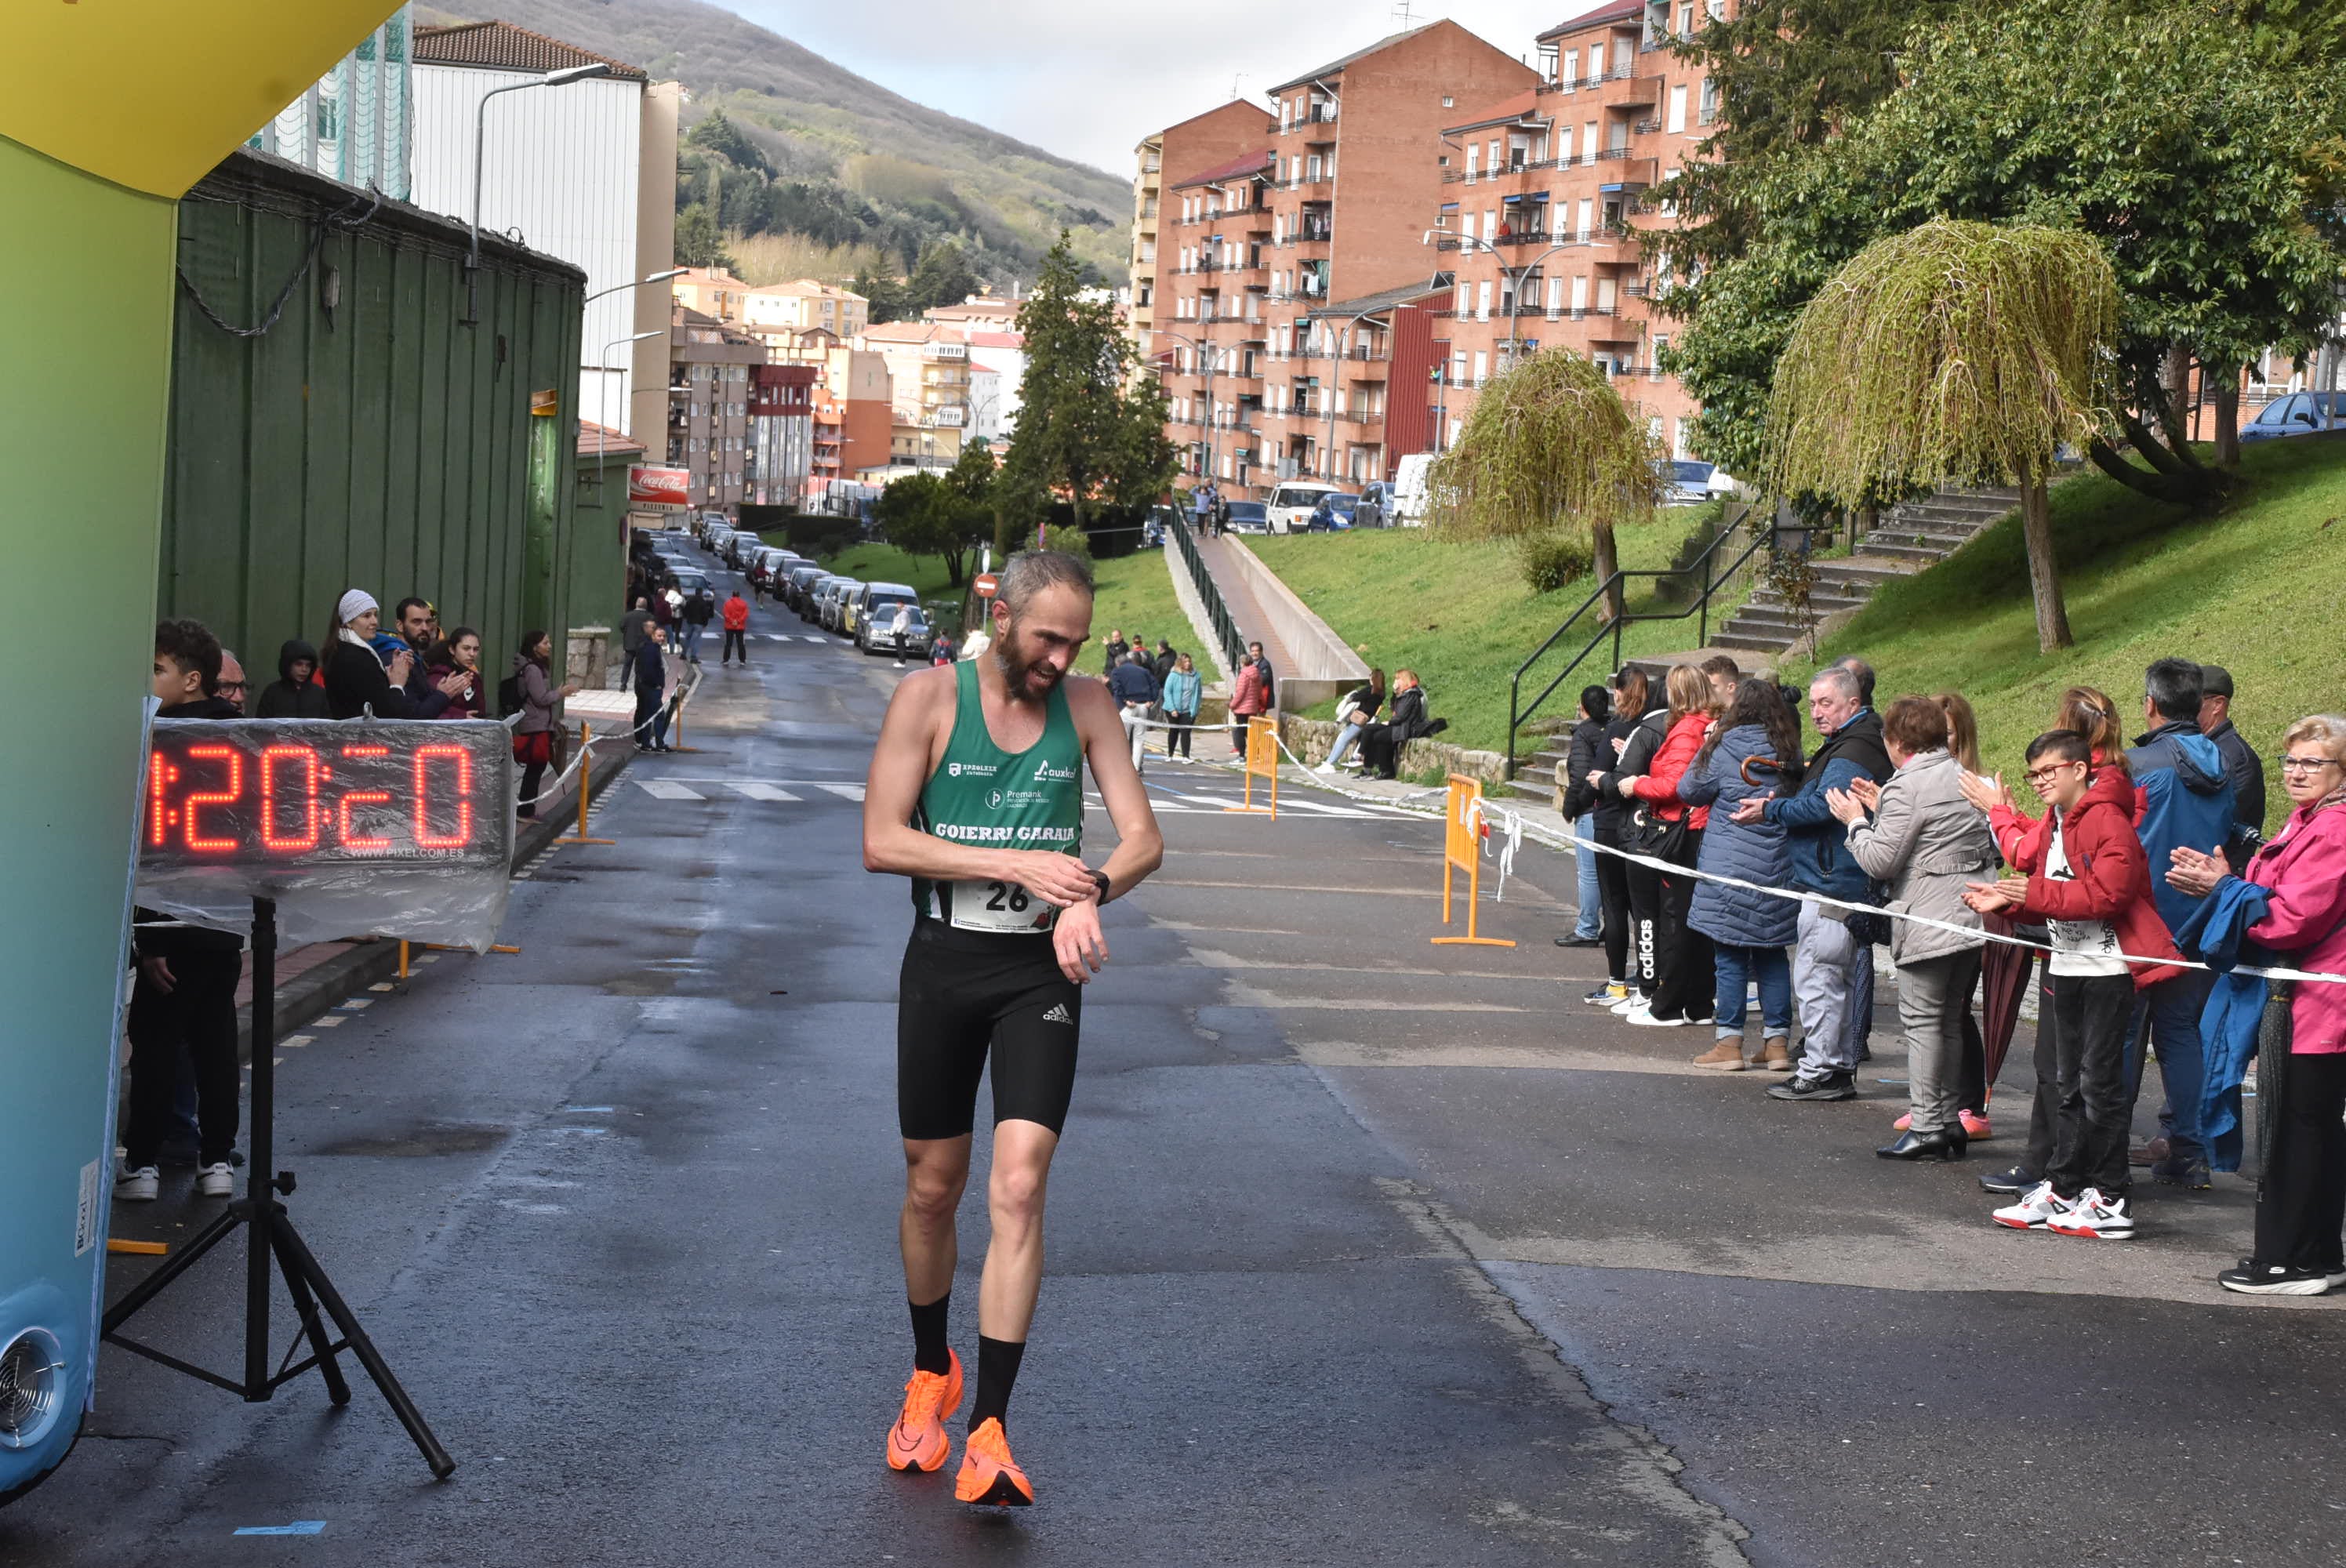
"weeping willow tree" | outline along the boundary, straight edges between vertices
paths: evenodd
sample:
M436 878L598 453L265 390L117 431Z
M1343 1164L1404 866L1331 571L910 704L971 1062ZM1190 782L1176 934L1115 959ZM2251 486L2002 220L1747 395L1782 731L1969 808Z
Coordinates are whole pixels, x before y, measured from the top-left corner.
M1545 545L1585 532L1598 582L1609 582L1617 568L1617 525L1650 518L1660 496L1658 462L1666 454L1639 415L1625 405L1603 370L1576 352L1553 349L1533 355L1497 375L1483 392L1452 448L1433 464L1429 476L1433 526L1454 538L1516 540L1532 560ZM1621 613L1621 592L1615 583L1607 595L1607 617Z
M1770 405L1770 476L1780 494L1818 495L1851 506L1950 482L2018 484L2040 648L2048 652L2071 644L2051 534L2047 484L2056 453L2064 444L2081 449L2109 428L2110 377L2119 318L2114 270L2097 241L2077 231L1940 219L1874 242L1850 260L1806 307L1775 372Z

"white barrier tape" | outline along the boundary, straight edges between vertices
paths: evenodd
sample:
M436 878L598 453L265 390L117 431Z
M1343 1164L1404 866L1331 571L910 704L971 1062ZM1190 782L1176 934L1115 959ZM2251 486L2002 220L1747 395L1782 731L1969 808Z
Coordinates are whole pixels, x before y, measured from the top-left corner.
M582 744L577 748L571 760L551 784L536 795L515 802L516 807L536 805L560 793L569 778L584 765L589 748Z

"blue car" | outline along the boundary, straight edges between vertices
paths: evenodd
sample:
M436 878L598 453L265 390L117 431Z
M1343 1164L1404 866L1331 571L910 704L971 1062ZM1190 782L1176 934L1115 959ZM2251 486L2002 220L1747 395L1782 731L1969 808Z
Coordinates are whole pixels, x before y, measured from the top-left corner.
M1331 492L1321 497L1305 524L1305 532L1348 531L1354 525L1354 517L1361 497L1340 492Z
M2239 429L2239 440L2245 443L2320 433L2327 429L2346 430L2346 392L2300 392L2276 398Z

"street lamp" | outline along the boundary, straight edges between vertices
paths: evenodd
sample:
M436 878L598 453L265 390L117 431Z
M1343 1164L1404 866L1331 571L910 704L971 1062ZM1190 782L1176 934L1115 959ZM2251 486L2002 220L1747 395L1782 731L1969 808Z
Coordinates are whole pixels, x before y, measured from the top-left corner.
M586 296L581 305L586 304L615 292L643 287L654 283L669 280L684 274L688 269L675 268L649 275L640 280L616 284Z
M1330 483L1335 483L1334 452L1335 393L1341 383L1341 366L1348 353L1350 333L1363 319L1379 313L1383 307L1356 312L1347 321L1331 351L1331 384L1326 392L1326 436L1323 448L1323 470Z
M607 362L613 350L619 346L666 335L666 329L650 330L611 341L604 345L601 362L595 367L597 372L597 479L598 485L604 482L604 457L607 443L608 426L607 422L607 376L613 367Z
M584 297L582 308L609 295L669 280L684 274L687 269L675 268L648 275L642 279L612 285ZM638 333L630 339L614 340L613 344L606 345L607 356L609 348L622 342L631 342L663 335L663 330L656 329ZM615 368L606 364L596 367L598 372L598 416L602 411L599 378Z
M1228 351L1228 346L1210 341L1201 342L1184 334L1168 329L1158 328L1157 332L1188 344L1197 354L1203 370L1204 392L1207 408L1206 426L1209 433L1203 443L1207 452L1202 475L1210 483L1215 477L1214 472L1216 416L1211 390L1216 368Z
M1513 275L1514 287L1510 291L1511 304L1508 315L1510 350L1520 349L1522 341L1519 326L1524 302L1524 283L1531 272L1537 270L1548 257L1578 242L1559 239L1527 263L1512 268L1502 260L1499 270ZM1468 233L1446 234L1440 230L1425 230L1421 243L1433 244L1440 239L1450 240L1462 249L1474 248L1497 257L1502 254L1493 242Z
M470 245L465 268L467 289L467 308L462 324L477 325L477 271L479 264L479 221L483 180L486 106L490 98L503 93L536 87L555 87L589 77L607 76L614 69L609 62L597 62L587 65L559 69L528 80L501 86L485 92L476 104L473 191L470 228Z

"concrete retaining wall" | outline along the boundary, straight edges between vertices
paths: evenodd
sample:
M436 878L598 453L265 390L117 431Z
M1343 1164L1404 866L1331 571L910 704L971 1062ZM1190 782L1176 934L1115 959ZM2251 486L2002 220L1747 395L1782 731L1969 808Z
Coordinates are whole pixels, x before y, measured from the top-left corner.
M1232 563L1298 667L1293 670L1276 671L1278 700L1282 708L1306 708L1333 699L1368 679L1369 667L1236 536L1225 536L1226 560Z
M1403 779L1435 768L1477 779L1488 788L1504 781L1504 758L1497 752L1465 748L1433 738L1420 738L1406 743L1397 759L1396 773ZM1281 712L1278 717L1281 736L1290 750L1307 764L1314 767L1325 760L1340 728L1334 721L1310 719Z

